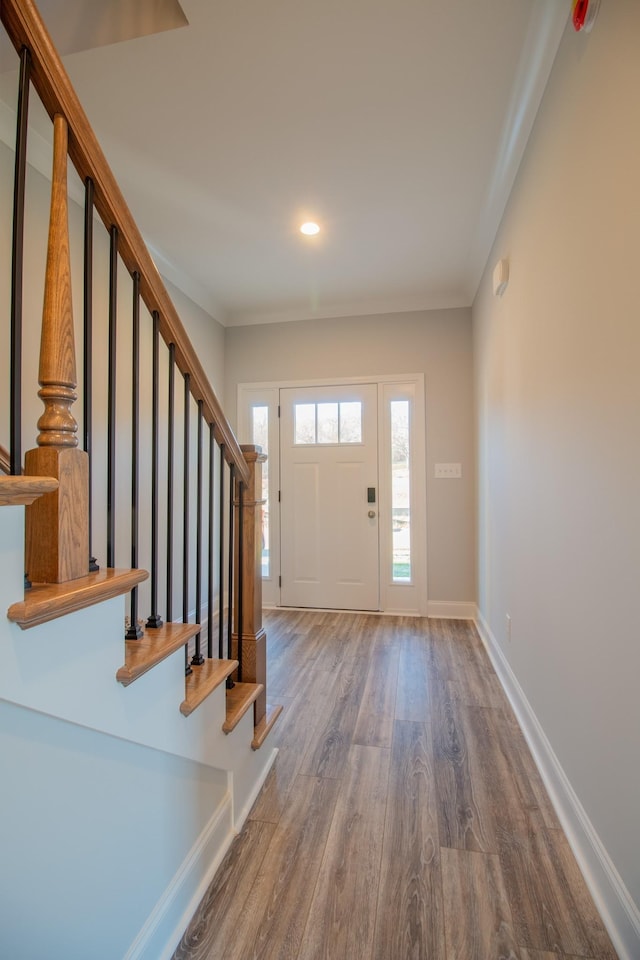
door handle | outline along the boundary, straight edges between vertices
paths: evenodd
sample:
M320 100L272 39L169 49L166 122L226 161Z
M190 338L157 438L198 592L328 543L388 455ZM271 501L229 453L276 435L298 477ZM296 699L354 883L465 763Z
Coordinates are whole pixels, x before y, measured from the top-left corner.
M368 517L371 519L375 518L376 514L375 511L371 510L369 510L368 513Z

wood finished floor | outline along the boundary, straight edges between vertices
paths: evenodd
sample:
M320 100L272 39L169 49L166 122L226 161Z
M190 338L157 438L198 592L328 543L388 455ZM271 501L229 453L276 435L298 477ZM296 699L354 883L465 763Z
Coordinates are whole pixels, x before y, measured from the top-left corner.
M174 960L542 960L581 958L615 960L616 955L575 862L522 735L473 626L466 622L279 610L267 615L269 699L286 707L269 741L281 751L243 830L233 844L174 955Z

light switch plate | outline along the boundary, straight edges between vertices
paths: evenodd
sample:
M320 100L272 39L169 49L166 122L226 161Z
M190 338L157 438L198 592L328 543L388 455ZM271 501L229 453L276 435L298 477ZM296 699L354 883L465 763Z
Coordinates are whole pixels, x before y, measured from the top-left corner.
M462 477L462 467L461 463L437 463L435 466L435 478L458 479Z

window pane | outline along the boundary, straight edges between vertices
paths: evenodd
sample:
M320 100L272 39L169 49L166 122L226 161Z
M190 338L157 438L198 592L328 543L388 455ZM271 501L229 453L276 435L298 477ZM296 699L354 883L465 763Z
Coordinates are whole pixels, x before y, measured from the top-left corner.
M338 402L317 403L317 416L318 430L317 443L324 443L335 444L339 442L338 416Z
M268 475L269 459L262 466L262 497L265 501L262 507L262 577L268 577L270 573L269 516L269 482ZM268 454L268 405L252 406L252 443L261 445L263 453Z
M409 470L410 458L409 400L400 400L390 402L392 478L392 581L397 582L411 582L410 495L410 475Z
M340 426L339 435L340 443L362 443L362 404L359 400L352 402L340 402Z
M252 406L252 442L261 446L264 453L268 453L268 406L264 405Z
M316 404L295 403L295 444L316 444Z

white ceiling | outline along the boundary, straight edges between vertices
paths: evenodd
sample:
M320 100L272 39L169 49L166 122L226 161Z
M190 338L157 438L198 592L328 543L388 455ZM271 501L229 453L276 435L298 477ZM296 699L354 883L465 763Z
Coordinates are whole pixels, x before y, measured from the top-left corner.
M308 0L180 0L189 25L64 56L64 62L121 187L162 272L226 324L467 305L471 304L569 12L568 0ZM316 219L323 229L317 238L302 238L297 229L303 219ZM56 22L48 24L55 40Z

